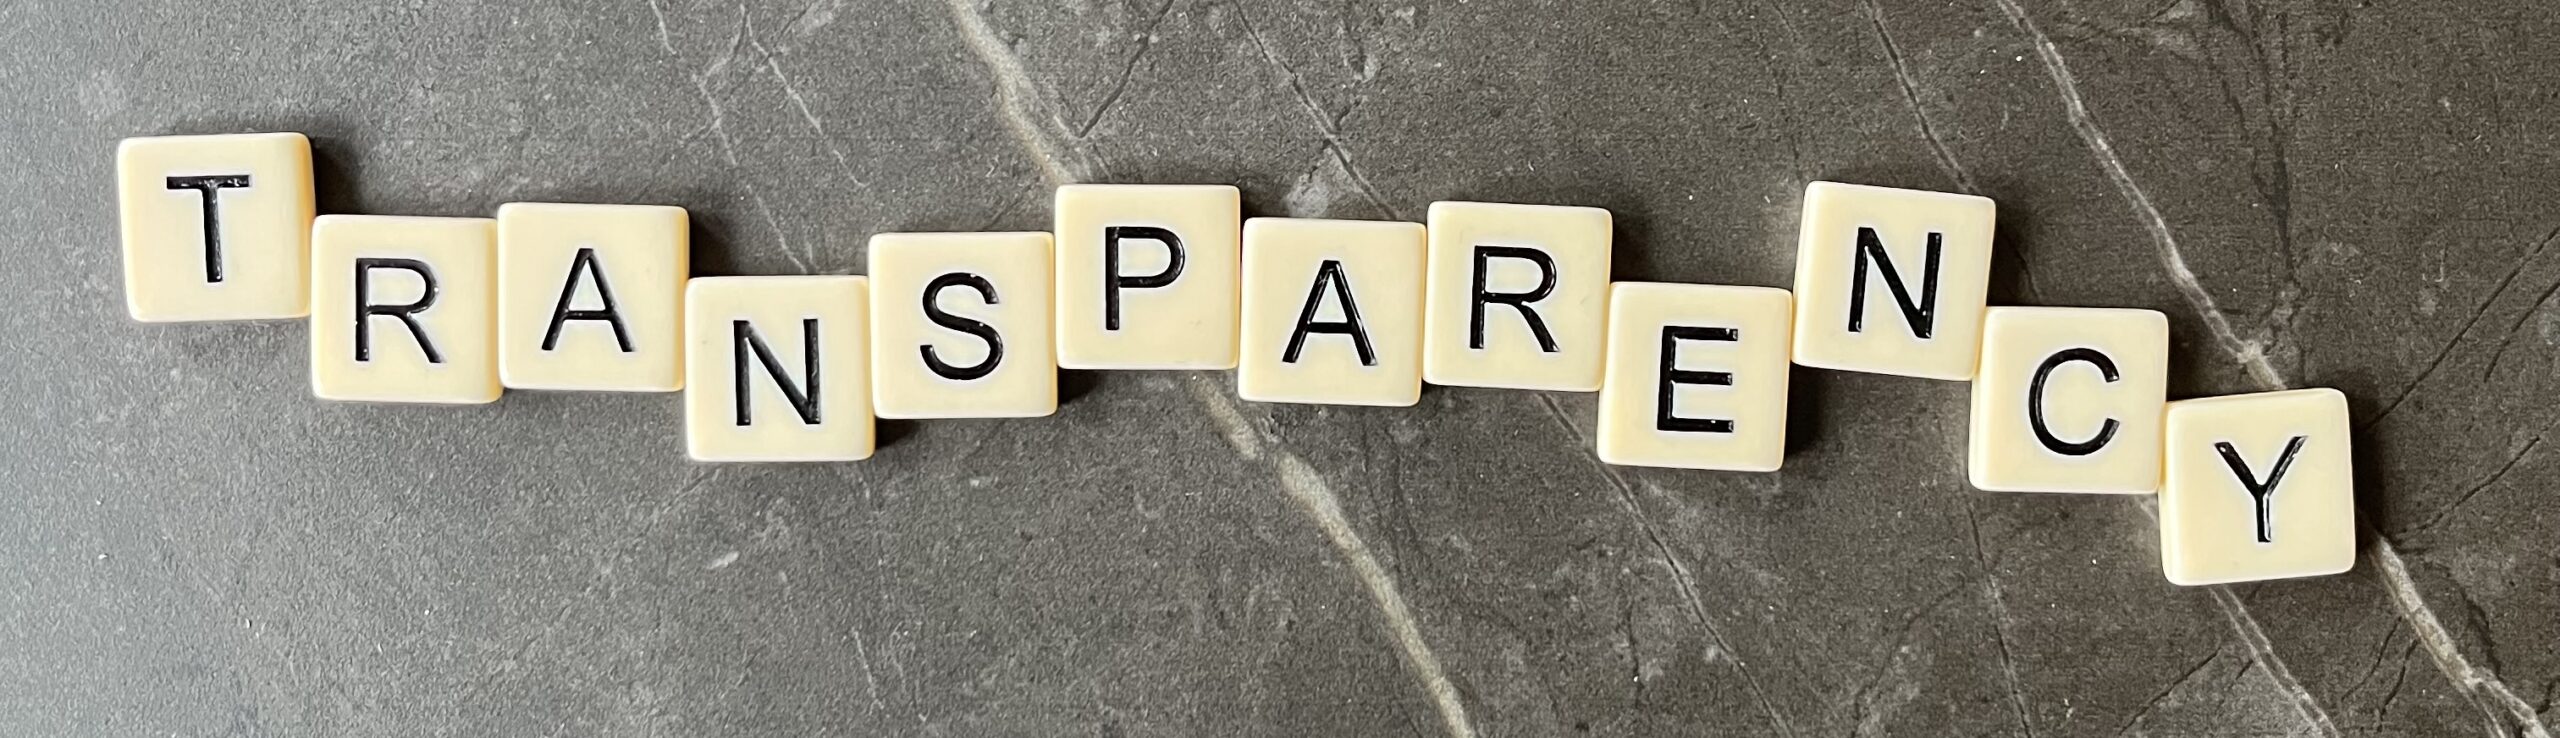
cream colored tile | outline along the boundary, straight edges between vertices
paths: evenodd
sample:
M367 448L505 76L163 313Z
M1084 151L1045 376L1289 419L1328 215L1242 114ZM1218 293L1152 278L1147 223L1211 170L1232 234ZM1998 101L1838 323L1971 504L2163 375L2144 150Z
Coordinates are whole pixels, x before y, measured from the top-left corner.
M311 373L314 394L326 400L434 403L488 403L500 398L496 351L496 266L494 223L491 219L331 215L318 217L312 231L312 278L314 307L310 319Z
M2167 398L2168 323L2156 310L2004 306L1988 308L1980 367L1972 387L1968 474L1974 487L1993 491L2149 494L2158 488L2161 474L2161 418Z
M875 443L868 336L868 291L865 277L821 275L693 278L686 288L685 417L689 455L699 461L726 462L848 461L870 457Z
M1441 201L1430 208L1423 377L1432 384L1563 391L1598 390L1603 375L1606 302L1611 269L1611 213L1601 208Z
M128 138L118 147L118 188L127 307L134 319L154 322L299 318L309 313L309 234L315 210L309 141L299 132Z
M1691 284L1621 282L1610 287L1606 380L1600 391L1597 454L1610 464L1762 472L1777 470L1782 465L1785 445L1792 297L1785 289Z
M1236 375L1238 396L1253 401L1410 407L1418 402L1421 389L1421 341L1426 232L1421 223L1271 218L1254 218L1244 225L1243 311L1241 359Z
M498 209L500 373L506 387L522 389L664 392L681 389L683 376L681 296L690 267L687 211L673 206L534 203L508 203Z
M2326 388L2284 391L2170 402L2166 414L2166 471L2158 508L2164 573L2171 582L2186 586L2335 574L2353 567L2356 543L2349 414L2344 394Z
M1225 185L1066 185L1055 196L1057 357L1059 366L1074 369L1229 369L1237 362L1240 197L1237 188Z
M874 300L871 313L874 402L880 418L1034 417L1052 415L1057 409L1057 370L1054 350L1052 241L1046 232L1007 233L908 233L876 235L869 243L868 268Z
M1796 310L1794 362L1806 366L1959 381L1971 378L1976 370L1988 280L1996 209L1993 201L1978 196L1822 182L1809 183L1804 198L1795 284Z

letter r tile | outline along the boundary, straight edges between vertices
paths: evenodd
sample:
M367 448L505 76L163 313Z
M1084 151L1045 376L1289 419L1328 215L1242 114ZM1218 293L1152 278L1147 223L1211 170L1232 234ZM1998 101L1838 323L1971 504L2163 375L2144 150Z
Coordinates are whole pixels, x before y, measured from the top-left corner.
M310 320L311 378L315 395L332 400L432 403L488 403L500 397L496 350L496 258L492 219L340 215L318 216L313 227L313 308Z
M127 307L134 319L150 322L301 318L309 312L309 235L315 211L310 142L299 132L135 138L122 141L117 154L118 188Z
M1560 391L1595 391L1602 385L1606 308L1611 266L1612 218L1608 210L1586 207L1438 201L1429 208L1423 374L1432 384Z
M2165 418L2166 467L2157 505L2165 577L2178 585L2202 585L2334 574L2351 569L2357 551L2349 415L2344 395L2333 389L2315 388L2169 402Z
M681 389L683 358L681 300L689 268L688 216L684 208L669 206L537 203L508 203L498 208L499 354L501 376L506 387L524 389L666 392Z
M1795 283L1796 308L1794 362L1804 366L1958 381L1970 379L1976 370L1988 283L1996 210L1992 200L1978 196L1814 181L1807 186L1803 200Z

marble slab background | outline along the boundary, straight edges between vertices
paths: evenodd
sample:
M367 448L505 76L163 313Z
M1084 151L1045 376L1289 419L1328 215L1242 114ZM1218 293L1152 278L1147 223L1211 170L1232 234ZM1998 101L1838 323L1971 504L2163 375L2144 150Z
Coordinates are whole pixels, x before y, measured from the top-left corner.
M1902 1L524 0L86 3L0 2L0 232L9 235L0 299L0 734L19 736L552 736L2550 735L2560 683L2560 454L2540 445L2560 420L2560 207L2560 10L2541 2ZM2149 505L2134 498L1973 493L1962 480L1965 385L1800 370L1788 469L1774 476L1633 470L1593 462L1590 395L1434 389L1416 409L1329 409L1237 403L1221 374L1072 373L1062 414L1042 420L892 424L882 455L862 465L702 467L683 460L676 397L523 393L467 410L325 404L309 398L299 324L138 325L123 317L110 176L114 140L134 134L300 129L316 139L323 211L478 216L514 199L670 203L693 209L699 274L855 272L875 231L1045 228L1049 187L1063 181L1236 182L1251 214L1414 219L1436 198L1591 204L1617 213L1619 278L1786 285L1800 188L1813 178L1982 193L2003 206L1996 303L2154 307L2173 316L2177 397L2327 385L2349 392L2357 419L2365 554L2350 575L2188 590L2161 579Z

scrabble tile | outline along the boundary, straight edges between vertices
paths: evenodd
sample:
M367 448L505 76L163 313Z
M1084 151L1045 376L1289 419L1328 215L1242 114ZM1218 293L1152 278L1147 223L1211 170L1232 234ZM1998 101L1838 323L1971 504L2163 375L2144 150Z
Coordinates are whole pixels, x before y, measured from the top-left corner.
M2168 363L2168 323L2157 311L2130 309L2018 307L1990 307L1986 315L1980 368L1972 386L1968 474L1974 487L1993 491L2149 494L2158 488L2161 472L2161 418L2165 404Z
M667 206L534 203L508 203L498 209L500 373L506 387L526 389L664 392L681 389L683 374L682 316L679 303L689 270L688 215L682 208Z
M700 461L729 462L849 461L870 457L875 441L869 362L868 291L864 276L787 276L707 277L690 280L685 292L685 418L689 456Z
M1078 369L1229 369L1237 364L1240 195L1235 187L1224 185L1066 185L1055 196L1057 354L1059 367Z
M1243 315L1241 356L1236 378L1239 397L1253 401L1409 407L1419 402L1421 371L1425 229L1420 223L1255 217L1244 225Z
M1611 213L1600 208L1440 201L1429 208L1424 378L1432 384L1563 391L1598 390L1603 375L1606 302L1611 262Z
M1789 350L1792 297L1785 289L1688 284L1620 282L1612 286L1609 299L1606 380L1600 391L1596 453L1607 464L1765 472L1779 469L1784 452L1789 375Z
M2199 585L2333 574L2352 568L2356 547L2349 413L2344 395L2333 389L2306 389L2168 402L2165 418L2166 466L2157 506L2164 573L2175 584Z
M1048 233L909 233L876 235L869 243L868 258L871 293L873 390L876 412L884 418L1030 417L1053 415L1057 407L1057 369L1054 350L1052 241Z
M330 400L433 403L488 403L501 395L496 353L496 254L494 221L489 219L340 215L317 217L312 232L311 380L315 395Z
M1959 381L1972 378L1976 369L1988 281L1995 216L1994 202L1978 196L1822 182L1809 183L1804 198L1795 283L1796 309L1794 362L1806 366Z
M153 322L300 318L309 313L309 237L315 211L311 151L308 140L299 132L135 138L123 140L117 153L118 189L127 308L134 319Z

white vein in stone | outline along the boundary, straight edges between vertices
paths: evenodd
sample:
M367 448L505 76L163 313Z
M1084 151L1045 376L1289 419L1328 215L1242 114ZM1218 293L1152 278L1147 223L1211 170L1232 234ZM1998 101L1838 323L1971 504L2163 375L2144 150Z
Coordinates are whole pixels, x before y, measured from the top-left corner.
M2488 669L2474 664L2464 656L2451 635L2421 596L2403 561L2393 548L2377 539L2368 556L2379 573L2392 602L2437 666L2461 692L2494 719L2497 711L2505 712L2516 727L2512 734L2523 738L2551 738L2552 733L2531 704L2522 698Z
M1410 670L1420 679L1453 738L1472 738L1475 734L1456 688L1450 683L1393 580L1345 517L1336 494L1316 471L1302 459L1283 448L1266 444L1234 405L1224 389L1202 374L1188 377L1188 389L1238 456L1272 466L1283 490L1312 519L1352 568L1383 616Z
M1095 169L1078 154L1058 144L1044 131L1032 108L1038 104L1038 88L1006 41L993 30L970 0L945 0L963 41L990 73L995 93L995 102L1008 132L1025 151L1033 156L1045 180L1052 185L1072 184Z
M2156 246L2161 263L2178 290L2197 311L2218 343L2239 361L2250 376L2263 387L2280 388L2285 384L2267 359L2260 343L2241 338L2188 265L2160 210L2130 176L2128 170L2086 108L2074 76L2052 40L2038 28L2015 0L1994 0L2011 21L2030 38L2035 51L2056 88L2070 124L2119 193L2133 209Z
M1994 0L2015 26L2027 35L2058 92L2071 125L2123 197L2131 205L2158 246L2163 263L2173 280L2228 353L2238 360L2257 385L2266 390L2282 390L2289 384L2276 372L2257 343L2240 339L2185 263L2160 211L2136 184L2088 112L2070 70L2052 40L2039 29L2015 0ZM2551 734L2534 710L2488 670L2471 663L2424 600L2393 545L2377 534L2373 537L2368 553L2401 619L2409 623L2440 672L2494 719L2500 709L2514 719L2525 736L2548 738ZM2287 672L2273 670L2315 723L2333 734L2337 731L2298 682ZM2226 592L2216 595L2238 627L2245 624L2244 640L2254 632L2258 641L2265 639L2236 598ZM2272 653L2261 655L2272 664Z

